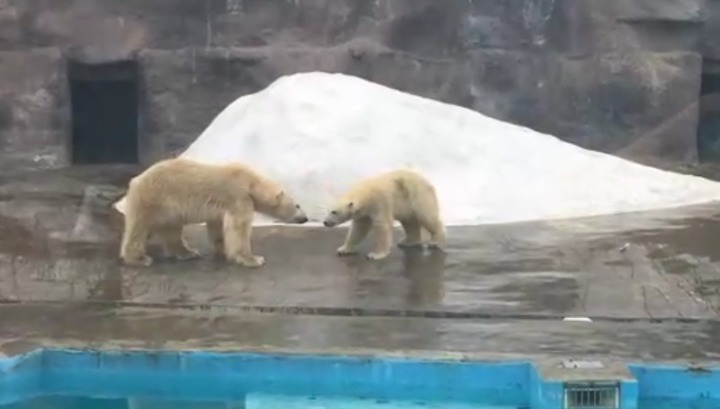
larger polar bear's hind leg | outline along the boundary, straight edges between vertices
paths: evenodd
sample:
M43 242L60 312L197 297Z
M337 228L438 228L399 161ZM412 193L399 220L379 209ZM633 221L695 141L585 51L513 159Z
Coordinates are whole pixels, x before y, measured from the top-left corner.
M156 231L161 240L163 251L166 257L175 259L181 261L196 259L200 257L199 252L189 247L183 237L183 225L164 226Z
M206 228L210 242L212 245L215 258L224 258L225 254L225 240L223 234L223 220L214 220L206 222Z

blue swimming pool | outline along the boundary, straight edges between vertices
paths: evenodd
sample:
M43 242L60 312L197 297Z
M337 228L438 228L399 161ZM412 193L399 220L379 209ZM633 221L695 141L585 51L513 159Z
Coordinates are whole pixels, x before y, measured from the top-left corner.
M83 409L237 408L272 409L361 409L442 408L449 409L530 408L627 408L660 409L658 405L675 409L696 408L720 408L720 372L714 369L690 370L681 367L634 365L629 368L634 378L614 384L601 399L589 398L586 391L572 396L568 384L545 380L532 362L485 362L461 360L420 359L368 356L327 356L300 354L288 354L145 351L101 351L46 349L0 360L0 407L18 409Z

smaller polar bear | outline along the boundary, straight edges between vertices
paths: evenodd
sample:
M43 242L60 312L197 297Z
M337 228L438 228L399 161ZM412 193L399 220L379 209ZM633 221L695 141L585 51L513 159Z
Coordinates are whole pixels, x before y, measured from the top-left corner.
M120 256L127 265L150 266L154 260L146 254L146 243L149 236L153 232L159 235L165 255L182 260L198 257L198 253L188 247L182 237L183 225L205 222L208 233L216 254L236 263L249 267L259 267L265 263L264 257L252 255L250 239L254 212L265 214L287 223L303 224L308 221L306 214L282 188L279 184L242 164L209 165L180 158L174 158L158 162L130 181L126 197L125 220Z
M402 169L387 172L367 179L360 182L339 198L323 222L326 227L333 227L352 219L352 223L344 244L336 250L339 255L355 254L355 247L368 233L373 227L376 235L376 249L366 256L373 261L385 258L391 250L393 226L395 220L400 222L405 232L406 239L397 245L402 248L421 246L421 227L431 234L430 246L439 248L445 244L445 229L439 214L439 206L436 191L430 182L417 172L410 170Z

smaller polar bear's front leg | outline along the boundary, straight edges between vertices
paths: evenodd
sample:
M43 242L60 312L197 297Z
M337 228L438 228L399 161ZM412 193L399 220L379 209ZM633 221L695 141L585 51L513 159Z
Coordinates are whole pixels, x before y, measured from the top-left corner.
M343 245L337 249L337 254L341 256L355 254L356 252L355 248L367 235L372 225L372 220L366 216L362 218L354 219L352 222Z
M223 221L223 228L225 247L225 252L227 259L236 263L249 267L259 267L265 264L265 257L253 255L251 245L251 238L253 214L253 207L249 203L246 208L230 214L226 214Z
M376 244L375 245L375 250L367 255L368 260L380 260L385 258L390 253L393 237L393 219L389 213L383 212L373 219L373 227L375 235Z

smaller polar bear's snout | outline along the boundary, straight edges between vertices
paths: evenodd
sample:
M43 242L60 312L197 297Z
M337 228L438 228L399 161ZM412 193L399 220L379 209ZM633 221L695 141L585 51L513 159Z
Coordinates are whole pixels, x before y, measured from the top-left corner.
M302 208L298 205L296 205L295 210L296 208L292 221L297 224L303 224L309 221L309 220L306 214Z
M336 226L340 224L344 221L338 211L334 210L330 212L329 213L325 219L324 218L323 225L326 227L332 227Z

